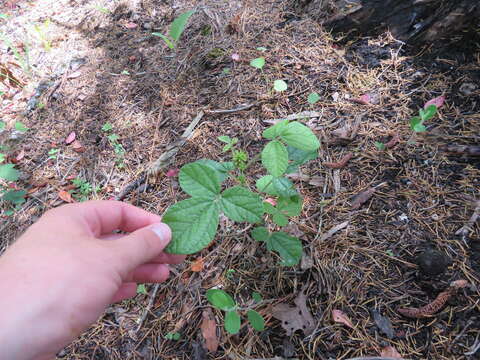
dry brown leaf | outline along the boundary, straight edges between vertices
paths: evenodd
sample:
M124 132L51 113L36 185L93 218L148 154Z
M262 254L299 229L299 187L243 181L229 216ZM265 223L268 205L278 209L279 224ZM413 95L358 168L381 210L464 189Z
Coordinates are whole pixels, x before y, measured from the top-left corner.
M305 288L304 286L294 301L296 306L292 307L285 303L281 303L275 306L272 311L272 316L281 321L281 325L286 331L287 336L291 336L296 330L302 330L307 337L315 330L315 321L306 304L306 296L304 292Z
M204 260L202 257L198 257L191 265L191 271L194 272L201 272L204 268Z
M219 343L216 332L216 324L214 316L211 308L206 308L202 313L202 322L200 328L203 336L205 340L204 348L210 352L216 352L218 348Z
M65 144L70 144L75 141L76 137L76 133L75 132L71 132L67 137L65 140Z
M385 147L389 149L394 147L398 143L400 139L398 134L394 134L392 138L386 143L385 142Z
M327 162L323 163L323 165L329 168L338 169L343 168L353 156L353 153L347 153L342 159L337 162Z
M351 208L354 210L358 209L366 202L370 199L375 192L377 188L384 185L386 183L382 183L378 185L368 189L360 193L355 196L352 202Z
M328 239L334 235L337 232L345 228L350 223L347 221L344 222L339 224L335 226L321 236L320 240L323 241L327 240Z
M86 150L85 149L81 143L77 140L76 140L72 142L72 147L75 152L82 153Z
M341 310L335 309L333 310L332 311L332 316L334 321L346 325L347 327L354 328L354 327L351 321L348 317L348 316L344 314Z
M397 358L402 359L402 357L398 352L393 346L385 346L387 347L383 347L381 351L381 355L382 357Z
M70 193L64 190L62 190L58 192L58 196L64 201L68 203L70 203L74 202L74 201Z

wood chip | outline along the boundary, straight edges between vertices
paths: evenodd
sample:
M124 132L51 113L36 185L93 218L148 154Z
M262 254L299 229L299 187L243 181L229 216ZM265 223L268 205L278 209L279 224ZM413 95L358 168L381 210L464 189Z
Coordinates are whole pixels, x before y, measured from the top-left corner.
M330 229L327 233L323 234L320 239L322 241L324 241L328 239L334 235L334 234L348 226L349 222L347 221L344 222L339 224Z
M210 308L206 308L202 313L202 322L200 327L202 335L205 341L204 348L210 352L216 352L218 348L219 343L216 332L216 324L214 316L212 311Z

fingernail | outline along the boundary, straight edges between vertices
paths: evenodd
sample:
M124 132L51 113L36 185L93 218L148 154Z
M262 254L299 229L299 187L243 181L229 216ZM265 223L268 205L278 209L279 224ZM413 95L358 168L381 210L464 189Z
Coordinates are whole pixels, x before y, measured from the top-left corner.
M167 224L161 223L157 223L152 225L149 228L159 237L162 242L169 243L171 239L171 231Z

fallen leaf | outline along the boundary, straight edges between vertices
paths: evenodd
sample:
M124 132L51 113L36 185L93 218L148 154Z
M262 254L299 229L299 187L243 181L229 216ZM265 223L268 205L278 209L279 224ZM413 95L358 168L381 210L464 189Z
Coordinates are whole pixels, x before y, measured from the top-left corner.
M74 201L70 193L64 190L62 190L58 192L58 194L59 198L68 203L70 203L74 202Z
M371 102L371 98L369 94L364 94L359 97L360 98L355 98L351 100L352 102L364 105L369 105Z
M435 98L434 98L430 100L425 103L424 108L425 110L428 106L432 105L434 105L438 108L440 108L442 106L443 106L445 100L445 96L440 96Z
M353 156L353 153L347 153L342 159L337 162L327 162L323 163L323 165L329 168L338 169L343 168Z
M393 148L398 143L400 139L398 134L394 134L392 138L386 143L385 142L385 147L391 149L389 148Z
M375 192L377 188L384 185L386 183L382 183L378 185L368 189L360 193L354 197L352 203L351 208L354 210L358 209L366 202L370 199Z
M374 309L370 311L372 315L376 325L383 334L384 334L390 339L394 338L395 334L390 319L384 316L378 311Z
M131 22L127 23L126 22L125 27L128 29L134 29L138 27L139 26L135 23Z
M71 142L75 141L76 137L76 133L75 132L71 132L67 137L65 140L65 142L67 145L73 143Z
M219 343L216 332L216 324L214 316L211 308L206 308L202 313L201 333L205 340L205 344L204 348L210 352L216 352L218 348Z
M304 286L294 301L296 306L292 307L285 303L281 303L275 306L272 311L272 316L281 321L281 325L286 331L287 336L291 336L296 330L302 330L305 335L309 335L315 330L315 321L306 304L306 296L304 292L307 286Z
M77 140L74 140L72 144L72 147L75 152L81 153L85 151L85 149L81 143Z
M23 148L17 155L15 158L15 163L19 162L20 161L24 158L25 154L25 152Z
M306 181L307 181L311 178L308 175L302 174L295 172L296 173L291 173L286 175L286 177L291 179L293 180Z
M74 72L68 75L67 78L68 79L73 79L77 78L81 76L81 72L79 71L75 71L77 72Z
M339 224L335 226L321 236L320 241L324 241L331 237L337 232L348 226L349 222L347 221L344 222Z
M341 310L335 309L333 310L332 311L332 316L334 321L345 325L348 327L353 329L354 327L351 321L348 317L348 316L344 314Z
M465 280L458 280L452 282L448 288L442 292L430 303L422 307L418 308L398 308L397 312L406 317L413 318L424 318L432 316L442 308L450 298L454 294L456 293L458 289L466 287L469 283Z
M398 352L393 346L387 346L382 348L380 356L381 355L382 357L391 358L397 358L402 359L402 357Z
M174 169L169 169L166 174L167 177L176 177L178 175L179 171L179 169L177 168L172 168Z
M191 271L194 272L201 272L204 268L204 260L202 257L198 257L191 265Z

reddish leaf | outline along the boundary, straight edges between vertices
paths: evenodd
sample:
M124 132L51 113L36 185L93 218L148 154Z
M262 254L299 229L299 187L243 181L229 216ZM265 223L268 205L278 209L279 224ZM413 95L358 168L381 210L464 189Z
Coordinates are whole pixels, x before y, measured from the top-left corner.
M381 356L384 357L393 358L397 358L402 359L402 357L398 352L393 346L385 346L387 347L383 347L381 351Z
M352 102L357 103L363 105L369 105L371 102L371 96L368 94L364 94L359 97L360 98L355 98L351 100Z
M204 261L202 257L198 257L191 265L191 271L194 272L201 272L204 268Z
M167 177L176 177L178 175L179 171L179 169L177 168L171 168L173 169L169 169L166 174Z
M68 203L70 203L74 202L74 201L70 193L64 190L62 190L58 192L58 196L64 201Z
M72 144L73 150L79 153L81 153L85 151L85 149L81 143L77 140L74 140Z
M354 327L351 321L348 317L348 316L344 314L341 310L334 309L333 311L332 309L332 316L334 321L345 325L350 328L354 328Z
M232 60L237 62L240 61L240 55L236 53L235 53L231 55Z
M202 316L203 319L200 328L203 336L205 340L205 348L210 352L216 352L218 348L219 343L216 332L216 324L214 316L212 311L209 307L203 311Z
M351 208L354 210L359 209L364 203L370 199L375 192L377 188L384 185L386 183L382 183L374 187L368 189L362 192L355 196L352 202Z
M268 198L264 200L265 202L269 203L273 206L276 206L277 203L275 199L271 198Z
M353 156L353 153L347 153L342 159L337 162L326 162L325 161L324 166L335 169L339 169L344 167Z
M75 141L76 137L76 133L75 132L71 132L67 137L65 140L65 142L67 145L73 143L71 142Z
M126 23L125 26L127 29L134 29L138 27L138 25L134 23L130 22L131 23Z
M443 105L445 100L445 96L440 96L435 98L434 98L430 100L425 103L424 108L425 109L430 105L436 105L437 108L439 108Z

